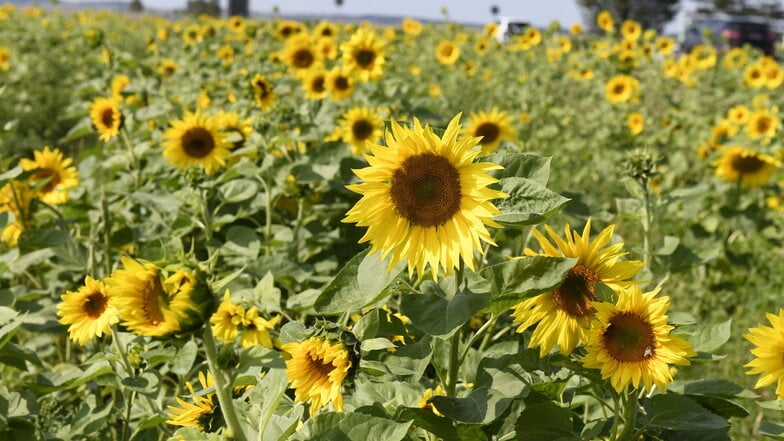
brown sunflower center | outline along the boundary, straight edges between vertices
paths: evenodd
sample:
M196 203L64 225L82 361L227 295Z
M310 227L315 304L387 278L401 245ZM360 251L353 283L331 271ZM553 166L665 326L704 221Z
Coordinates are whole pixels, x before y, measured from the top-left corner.
M359 119L353 123L351 128L354 138L358 140L365 140L369 138L373 132L374 128L370 121L363 119Z
M474 133L475 136L481 136L480 144L485 145L489 144L493 144L498 138L500 134L500 128L495 123L489 122L485 122L477 127Z
M655 334L650 323L637 315L629 312L623 312L613 317L603 335L603 341L604 347L612 358L620 362L631 363L644 361L655 356Z
M185 132L182 137L182 146L186 155L192 158L202 158L207 156L212 152L215 147L215 141L210 131L202 127L192 127Z
M332 364L327 363L317 354L311 354L306 357L306 361L308 364L307 372L314 373L316 374L315 377L320 379L327 378L332 371L337 367Z
M310 67L313 63L315 59L313 53L309 49L303 48L298 50L294 54L293 59L293 63L296 68L304 69Z
M412 224L424 227L431 227L442 225L459 211L461 200L461 188L459 172L455 168L445 157L431 153L425 153L407 158L394 173L391 183L391 196L397 212Z
M356 52L355 57L357 64L363 68L368 68L372 66L376 58L376 53L371 49L361 49Z
M83 312L89 317L93 319L100 317L106 309L108 303L108 299L100 291L92 293L86 298L82 308Z
M624 93L625 91L625 85L623 84L616 84L613 89L613 93L616 95L620 95Z
M760 159L756 156L741 156L739 155L732 158L731 165L732 169L736 171L740 174L751 174L756 172L763 168L766 163Z
M106 128L112 128L114 123L114 112L112 108L105 108L101 113L101 121L102 125Z
M443 57L450 57L452 54L454 50L453 46L449 45L443 45L440 52Z
M756 120L756 128L758 133L762 134L766 134L770 129L771 125L771 121L769 118L765 117L761 117Z
M321 93L325 91L325 79L323 76L319 76L315 78L314 78L311 83L311 89L314 91L312 92Z
M164 298L165 294L160 279L160 277L157 272L146 281L142 295L142 309L150 325L156 326L164 321L164 317L160 302Z
M196 417L198 426L202 432L211 433L216 432L225 425L221 410L218 402L217 395L213 394L210 399L211 403L211 409L201 408L202 413Z
M559 309L574 317L582 317L593 314L595 311L591 303L596 300L595 291L595 284L602 280L592 269L580 264L576 264L568 273L564 281L560 287L553 291L552 296L553 301Z
M39 171L35 173L35 180L48 180L48 182L39 190L43 193L48 193L52 191L59 185L61 181L61 177L59 173L52 169L48 168L44 168Z
M333 85L334 84L335 89L343 91L344 90L348 90L350 87L349 79L347 77L343 76L339 76L334 79Z

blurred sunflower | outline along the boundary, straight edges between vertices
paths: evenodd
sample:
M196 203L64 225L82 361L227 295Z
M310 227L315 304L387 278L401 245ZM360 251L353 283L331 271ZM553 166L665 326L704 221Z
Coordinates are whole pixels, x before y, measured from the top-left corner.
M373 143L377 143L383 135L384 123L379 113L368 107L353 107L344 113L338 121L338 126L327 139L329 141L342 141L347 143L351 146L353 154L358 156L364 154L367 150L367 145Z
M628 20L624 20L620 27L620 32L623 39L629 41L634 41L638 40L642 33L642 27L639 22L631 19L626 19Z
M744 105L736 105L729 109L727 113L727 119L732 123L736 125L741 125L746 123L749 119L750 111L748 107Z
M582 236L565 224L565 240L545 224L545 229L552 242L537 230L533 228L532 233L542 249L541 254L527 248L523 251L526 256L577 257L576 265L569 271L561 285L555 290L526 299L515 306L512 315L513 321L519 324L517 331L521 333L533 325L537 325L528 344L529 349L538 346L542 357L557 345L561 353L569 354L581 340L586 341L591 322L596 312L595 305L600 302L596 296L596 284L601 282L616 292L635 283L631 279L643 268L642 261L621 261L620 258L627 254L623 250L623 242L610 245L615 225L611 225L601 231L593 241L590 240L591 219L584 226Z
M111 91L111 97L119 101L126 87L131 84L131 80L127 75L123 74L118 74L112 78L110 87Z
M0 212L9 212L13 214L14 218L13 222L5 226L0 234L0 240L8 246L12 247L18 245L18 240L22 233L26 228L30 217L31 203L34 198L34 194L26 182L12 181L0 188Z
M187 45L194 45L200 43L203 39L203 35L200 27L196 24L192 24L183 29L182 36L183 42Z
M752 140L762 137L768 139L772 137L776 134L778 127L780 123L778 117L773 113L766 109L760 109L750 114L744 130L748 138Z
M0 47L0 70L4 71L8 71L10 68L10 50L6 47Z
M259 107L265 110L274 106L276 98L276 95L273 91L272 83L261 74L257 74L251 79L252 93L253 97Z
M606 84L605 89L605 97L612 103L619 103L626 102L631 100L640 82L635 78L631 76L622 74L611 77Z
M286 371L291 387L295 389L295 402L302 402L310 401L310 417L314 416L324 406L331 402L335 410L339 412L343 410L343 398L341 392L342 384L352 367L348 353L341 343L333 343L322 338L312 337L301 342L294 342L281 345L281 350L286 353Z
M197 111L196 113L186 112L182 120L171 121L171 126L162 134L165 140L162 144L164 148L163 156L167 158L169 163L181 169L193 165L201 165L207 174L211 174L212 172L225 165L231 146L224 133L220 131L220 121L214 117L209 117Z
M172 58L167 58L162 60L156 70L161 78L166 78L171 76L178 71L178 65Z
M304 78L310 70L319 67L322 62L322 53L316 47L315 42L308 34L301 34L288 39L281 55L281 59L288 65L290 70L294 73L295 78Z
M222 300L217 309L211 316L210 321L214 337L218 340L228 344L233 343L239 334L239 330L245 319L245 310L240 306L233 303L231 299L230 291L227 289Z
M383 50L383 42L376 38L375 31L363 28L359 28L351 37L348 41L340 45L343 65L355 75L358 80L366 82L379 79L383 74L383 67L385 63L385 54Z
M72 158L63 158L63 153L57 148L51 150L46 145L42 151L37 150L33 152L34 160L23 158L18 162L25 171L38 170L29 178L34 187L36 183L47 181L37 189L37 195L43 202L53 205L58 205L66 202L68 198L68 190L79 185L79 178L77 169L72 164Z
M723 54L722 65L728 69L736 69L741 67L747 63L748 55L745 49L740 47L734 47L729 50Z
M745 84L751 87L756 88L760 88L765 86L767 80L761 65L759 63L755 63L750 65L745 68L743 78Z
M210 433L216 432L226 425L220 407L217 395L214 391L203 394L196 394L192 384L186 381L186 386L193 400L192 404L179 397L175 398L180 407L168 406L169 410L167 424L186 427L197 427L201 432ZM203 390L215 387L213 378L211 372L207 372L206 378L203 372L199 372L199 381Z
M614 20L610 12L605 10L599 12L596 18L596 23L598 27L606 32L612 31L614 27Z
M61 302L57 305L60 324L68 325L69 337L83 346L91 339L109 333L111 326L119 321L118 310L115 305L116 301L110 293L109 289L103 281L94 279L86 275L84 285L76 291L69 291L61 296Z
M636 389L642 385L649 393L654 385L664 393L667 384L673 382L673 375L669 365L690 365L688 358L696 355L689 342L669 334L673 328L668 322L669 296L656 297L658 289L643 294L638 285L632 285L621 290L616 304L604 303L596 303L596 324L592 329L586 345L587 354L582 360L584 367L600 369L603 379L609 379L614 389L619 393L630 385Z
M671 55L674 51L676 42L673 38L665 36L661 36L656 38L655 43L656 50L662 55L667 56Z
M735 183L740 182L744 188L749 188L758 187L766 185L774 174L777 169L781 166L781 162L771 156L738 146L722 147L723 155L716 163L716 175L725 181Z
M247 348L258 345L261 345L267 348L273 348L273 344L269 332L280 320L282 316L278 315L268 320L260 316L256 307L252 307L245 313L241 338L240 343L243 348Z
M639 135L642 131L644 127L644 117L641 113L637 112L631 112L627 117L627 126L630 132L634 136Z
M403 32L408 35L415 36L419 35L421 32L423 27L421 21L408 17L404 17L401 24Z
M118 100L114 97L110 98L98 97L89 104L89 112L92 125L99 135L100 140L107 142L118 135L124 121L124 118L120 109Z
M321 69L317 69L309 72L302 81L302 88L305 94L305 97L311 100L319 100L327 97L326 79L327 73Z
M583 33L583 27L581 23L572 23L574 24L570 25L569 30L570 34L577 36Z
M282 20L277 23L275 37L282 40L286 40L291 37L295 35L299 34L305 30L305 26L301 23L297 21L289 20Z
M242 148L253 132L253 122L251 118L241 119L241 116L235 112L220 111L215 117L220 131L226 134L231 146L230 149L235 150Z
M435 280L441 267L448 276L463 261L468 268L474 269L474 251L481 251L482 241L495 246L487 227L502 227L491 219L500 212L490 200L508 196L487 186L497 182L486 172L502 168L489 162L472 162L481 153L475 148L478 138L460 137L459 113L450 122L441 138L435 135L429 125L423 126L415 117L413 129L401 126L394 119L385 137L386 146L369 145L370 153L365 155L370 166L353 171L364 183L348 185L348 189L363 196L348 212L343 222L355 223L360 227L369 227L360 242L371 242L371 254L380 251L382 259L391 254L389 269L404 260L408 261L409 277L413 276L415 268L421 279L428 265Z
M478 143L481 147L481 154L486 155L494 152L502 140L514 140L516 135L512 123L512 119L506 111L500 111L494 107L488 112L482 111L472 112L462 132L466 136L481 138Z
M356 85L354 77L345 67L339 66L335 66L326 74L325 81L326 89L329 96L332 101L341 101L353 95Z
M751 351L755 358L743 366L750 369L745 374L750 375L762 374L754 386L757 389L776 383L776 395L779 400L784 399L784 360L781 355L784 351L784 309L780 309L778 315L766 313L767 318L771 326L759 325L748 329L748 333L742 336L755 346Z
M314 35L320 38L333 38L337 37L338 33L338 26L334 23L327 21L322 21L317 24L313 30L313 35Z
M435 52L436 59L443 65L449 66L454 65L459 58L461 53L460 47L454 42L450 40L441 40L436 47Z

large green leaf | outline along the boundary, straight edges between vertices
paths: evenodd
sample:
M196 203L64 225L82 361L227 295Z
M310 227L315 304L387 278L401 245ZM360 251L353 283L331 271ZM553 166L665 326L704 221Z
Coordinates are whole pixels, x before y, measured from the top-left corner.
M445 336L450 334L468 321L474 314L487 306L490 300L489 293L479 294L468 291L460 291L450 299L446 299L447 295L440 289L438 285L430 281L425 281L422 285L422 294L405 294L401 300L401 312L410 319L413 326L428 334L438 336Z
M545 157L527 153L495 153L480 159L484 162L490 162L498 164L504 167L503 169L491 171L491 175L499 179L514 177L527 178L543 186L549 181L551 157Z
M436 415L432 410L423 408L399 407L394 417L396 421L404 422L409 421L415 426L423 429L435 435L444 440L454 440L459 439L457 431L451 420L442 416Z
M579 440L575 433L572 418L572 413L569 409L562 407L551 401L545 401L526 406L517 421L516 426L516 439L520 441L556 441Z
M359 413L342 413L326 412L318 415L314 418L307 421L292 438L292 440L327 441L398 441L404 439L411 425L411 421L405 422L397 422L387 419Z
M494 220L508 226L520 226L537 224L544 221L569 200L531 179L515 177L510 177L500 180L501 190L510 196L497 201L496 205L501 212Z
M726 320L728 321L712 325L690 325L677 328L676 334L684 334L693 345L693 349L697 352L704 352L708 353L713 351L728 341L731 336L731 319Z
M671 392L664 394L654 395L644 403L649 420L647 426L651 427L675 430L694 431L722 429L729 426L728 421L704 408L688 397Z
M561 285L569 270L575 265L577 259L540 256L531 256L518 259L513 259L487 267L481 271L480 275L489 282L491 298L491 303L487 310L497 313L505 311L525 298L549 291Z

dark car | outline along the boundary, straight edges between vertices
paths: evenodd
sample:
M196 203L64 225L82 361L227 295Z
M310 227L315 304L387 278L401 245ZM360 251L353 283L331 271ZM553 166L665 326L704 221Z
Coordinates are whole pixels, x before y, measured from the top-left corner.
M687 54L694 46L701 44L711 44L721 50L749 45L757 48L767 55L773 55L777 38L777 35L766 22L750 18L730 16L731 17L714 17L696 18L689 20L681 36L680 51Z

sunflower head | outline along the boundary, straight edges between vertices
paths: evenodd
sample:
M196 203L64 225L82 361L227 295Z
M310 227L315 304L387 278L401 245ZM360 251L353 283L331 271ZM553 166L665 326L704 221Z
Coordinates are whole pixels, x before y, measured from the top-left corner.
M359 81L370 81L379 79L383 74L383 67L385 63L385 54L383 48L383 42L377 38L373 30L362 27L359 27L349 40L341 45L342 59L344 66L354 73Z
M289 66L290 70L294 72L296 78L301 78L306 76L309 71L320 66L323 54L316 46L315 42L308 34L302 34L288 39L280 58Z
M171 425L186 427L197 427L201 432L208 433L217 432L225 426L225 422L220 407L218 398L215 392L202 393L196 394L193 386L190 382L186 382L186 387L192 397L193 403L190 403L179 397L176 400L180 407L172 406L168 406L169 411L168 414L169 418L166 422ZM199 372L199 381L203 390L205 389L214 388L214 379L209 371L205 377L203 372Z
M771 313L765 313L770 326L760 325L748 329L748 333L742 336L755 346L750 352L755 358L743 366L749 369L746 375L761 375L755 385L755 389L761 388L776 383L776 395L779 400L784 399L784 360L781 355L784 351L784 309L780 309L778 315Z
M760 187L766 185L779 167L781 167L781 162L772 156L764 154L738 146L728 146L721 149L723 153L722 157L716 162L716 175L726 182L740 183L743 187L747 188Z
M60 318L59 323L70 326L68 330L70 338L84 346L90 339L109 333L110 326L118 322L118 311L115 298L111 295L110 290L104 282L87 276L84 285L76 291L69 291L62 295L57 314Z
M90 103L90 108L89 112L92 125L99 135L99 139L107 142L117 136L124 122L124 118L119 106L119 102L117 98L109 98L99 97Z
M325 98L327 95L327 83L326 72L320 69L316 69L309 72L303 80L302 83L302 88L305 94L306 98L313 100L319 100Z
M273 85L267 78L260 74L256 74L251 80L252 95L259 107L266 110L274 106L276 95L273 90Z
M461 53L460 46L451 40L443 40L436 45L435 53L436 58L441 65L449 66L454 65L459 58Z
M43 150L37 150L33 152L33 160L22 158L19 163L25 171L35 171L30 180L33 188L36 188L37 196L44 202L54 205L65 203L68 199L68 190L79 185L79 178L77 169L73 166L71 158L64 158L63 153L57 148L51 149L46 145Z
M493 108L490 112L481 111L472 113L463 131L463 135L480 138L479 145L481 146L483 155L489 154L495 151L499 144L505 140L513 140L515 137L515 131L512 123L512 119L507 112Z
M356 81L352 73L344 67L340 66L335 66L326 74L325 81L325 86L327 93L332 101L340 101L352 96L356 87Z
M356 155L360 155L366 152L366 144L378 142L382 137L384 125L382 118L378 112L368 107L355 107L348 110L338 122L338 126L328 140L341 140L349 144L352 148L352 152Z
M215 117L210 117L198 111L194 113L187 112L182 119L171 122L171 127L164 132L163 136L164 140L162 144L164 148L163 156L167 158L171 164L176 166L180 169L193 165L197 165L203 167L206 173L210 174L225 165L231 146L227 140L225 133L220 131L220 121Z
M639 85L639 81L634 77L627 75L615 75L606 83L605 90L605 97L612 103L621 103L630 101L633 97L636 90Z

